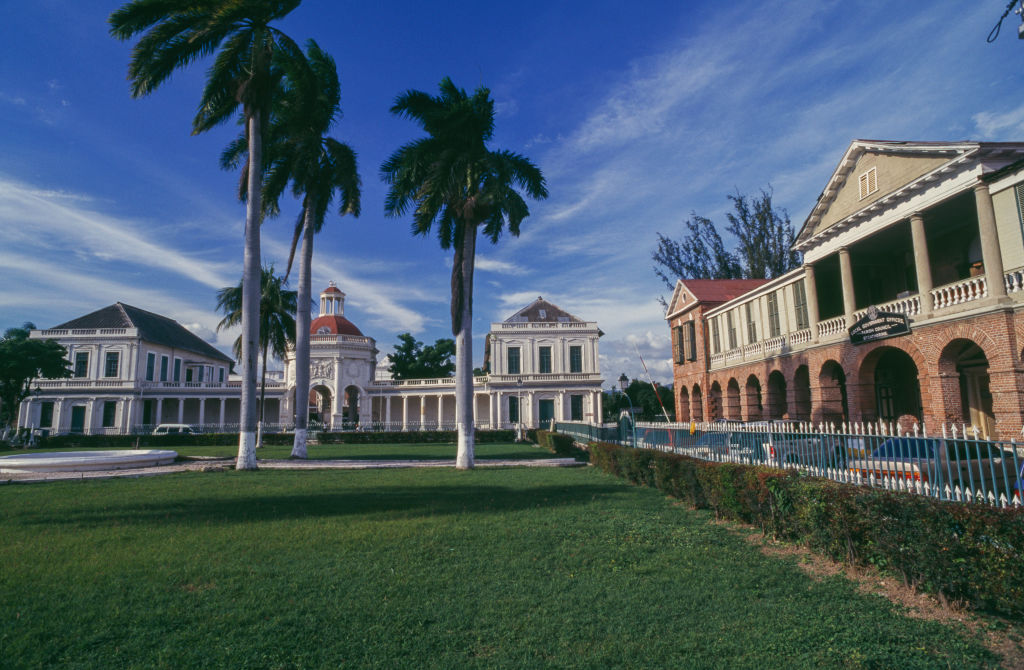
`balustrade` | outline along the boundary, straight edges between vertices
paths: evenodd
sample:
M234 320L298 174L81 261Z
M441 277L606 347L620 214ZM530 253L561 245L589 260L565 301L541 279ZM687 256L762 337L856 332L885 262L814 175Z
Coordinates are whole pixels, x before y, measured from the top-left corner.
M819 337L829 337L846 332L847 328L845 316L839 316L817 323Z
M935 309L942 309L988 297L987 281L985 276L977 276L951 284L946 285L933 289L930 293Z

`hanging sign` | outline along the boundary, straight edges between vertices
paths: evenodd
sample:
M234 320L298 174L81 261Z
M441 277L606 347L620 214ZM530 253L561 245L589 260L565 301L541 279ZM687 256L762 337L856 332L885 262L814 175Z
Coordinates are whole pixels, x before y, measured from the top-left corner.
M894 337L910 333L910 324L907 315L902 313L880 311L873 306L868 309L866 314L849 328L850 340L852 344L860 344L882 339Z

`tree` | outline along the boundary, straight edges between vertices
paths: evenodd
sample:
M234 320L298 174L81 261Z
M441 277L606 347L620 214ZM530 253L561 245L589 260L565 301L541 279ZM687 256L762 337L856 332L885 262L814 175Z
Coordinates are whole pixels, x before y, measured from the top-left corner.
M262 371L259 404L259 421L257 447L262 445L262 429L264 417L265 385L268 355L272 353L276 358L283 359L290 343L295 342L296 324L294 316L297 306L297 292L284 289L286 280L274 274L274 266L262 268L261 275L260 316L260 346L262 353ZM217 295L217 308L226 316L217 324L217 330L237 326L242 322L243 284L222 288ZM234 344L235 357L241 357L243 339L239 335Z
M713 222L693 212L685 224L689 233L678 242L658 232L658 245L652 255L655 273L669 289L674 290L677 279L734 279L738 278L767 279L776 277L800 265L800 254L791 249L794 242L794 232L786 209L775 210L772 199L773 194L770 187L760 192L760 196L752 199L738 192L728 196L734 211L725 214L729 222L725 230L737 240L734 252L727 250Z
M340 90L335 61L312 40L307 43L307 58L304 64L288 56L278 59L277 64L283 78L280 94L274 103L264 154L267 167L263 198L265 213L277 215L279 199L290 182L295 196L301 199L302 207L295 225L291 249L285 276L290 273L298 239L302 240L299 260L298 303L302 307L296 315L296 355L295 434L291 456L298 458L307 458L308 402L309 371L310 361L310 318L313 236L321 231L326 215L337 192L339 215L360 216L360 184L355 153L348 145L326 136L340 112ZM243 134L222 153L221 166L236 167L246 152L246 138Z
M133 97L142 97L151 93L177 70L220 49L209 72L198 110L192 124L193 134L204 132L228 120L241 105L249 140L248 165L262 167L262 134L277 81L270 70L274 52L282 52L301 59L302 52L291 39L270 25L271 21L280 20L298 6L300 0L192 0L186 4L176 0L133 0L111 14L109 20L111 34L122 41L143 34L133 48L129 69ZM256 359L259 341L261 184L262 168L245 172L247 198L243 265L241 326L242 330L241 363L243 380L241 398L241 426L236 469L256 469L255 447L257 423L255 396Z
M636 411L638 421L664 421L664 415L662 408L662 403L670 418L674 421L674 402L672 386L657 385L657 393L661 400L660 404L651 383L634 378L629 384L626 390L629 400L624 397L622 393L617 391L613 393L603 392L602 396L603 421L608 422L616 421L622 410L629 410L631 400L633 407Z
M456 468L465 469L473 467L472 289L477 229L482 227L484 235L496 244L507 223L508 233L518 237L521 221L530 214L520 190L533 199L547 198L548 193L542 171L527 158L509 151L492 151L486 147L494 132L494 103L487 88L479 86L470 97L447 77L440 82L440 95L436 97L412 89L398 96L390 112L418 123L428 135L406 144L393 153L381 167L382 178L389 187L384 213L395 218L413 212L413 234L427 235L435 223L442 249L454 249L451 283L451 321L456 343L456 365L455 386L458 445Z
M68 351L55 340L29 340L29 333L36 327L31 323L25 323L21 328L8 328L0 340L0 426L5 434L17 417L20 404L23 400L31 395L31 384L38 378L67 378L71 376L70 364L67 359Z
M409 332L397 335L400 341L394 348L394 352L389 357L391 362L390 371L395 379L417 379L451 377L456 368L452 358L456 354L455 341L449 338L438 338L433 346L416 340Z

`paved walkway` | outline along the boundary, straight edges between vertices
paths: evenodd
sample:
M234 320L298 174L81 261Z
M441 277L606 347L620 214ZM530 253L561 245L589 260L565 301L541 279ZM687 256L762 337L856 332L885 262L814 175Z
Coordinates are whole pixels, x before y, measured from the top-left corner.
M115 470L102 470L82 472L59 472L14 474L0 473L0 485L16 483L35 483L47 481L59 481L151 476L188 471L219 471L233 468L235 458L219 459L187 460L163 466ZM343 470L455 467L455 460L310 460L268 459L258 461L259 469L298 470L322 470L326 469ZM546 458L542 459L476 459L475 467L574 467L586 464L571 458Z

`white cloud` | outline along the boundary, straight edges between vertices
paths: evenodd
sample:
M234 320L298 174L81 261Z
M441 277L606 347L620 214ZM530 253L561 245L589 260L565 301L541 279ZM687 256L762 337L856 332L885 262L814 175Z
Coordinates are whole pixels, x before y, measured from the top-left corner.
M520 275L525 273L525 269L521 266L517 264L492 258L487 256L483 256L478 254L475 258L475 269L487 272L491 272L501 274Z
M976 113L972 118L982 138L989 139L1001 136L1006 137L1012 136L1019 138L1024 132L1024 105L1003 113L983 112Z

